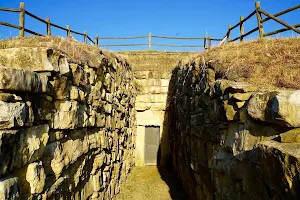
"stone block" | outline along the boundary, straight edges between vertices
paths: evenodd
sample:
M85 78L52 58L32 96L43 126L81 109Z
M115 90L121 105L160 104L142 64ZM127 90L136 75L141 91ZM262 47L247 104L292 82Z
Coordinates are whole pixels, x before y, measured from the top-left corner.
M231 105L228 101L224 101L224 109L226 113L226 117L228 121L238 120L239 118L238 111L235 107L234 109L234 105Z
M88 123L88 119L89 117L87 113L87 108L85 104L79 104L77 112L77 123L78 121L77 127L87 127Z
M14 157L14 166L18 168L35 161L41 158L43 154L44 150L49 138L48 131L49 133L49 126L47 125L39 125L37 126L31 127L24 130L19 130L17 134L20 134L18 140L16 148L16 154Z
M79 95L79 91L77 87L75 86L71 86L70 89L70 98L71 100L75 100L79 101L80 100Z
M43 163L46 163L47 166L51 166L51 170L45 168L47 174L50 173L54 173L58 178L66 167L76 162L78 158L89 151L93 149L100 148L101 144L101 140L97 139L101 137L100 132L96 129L91 130L83 129L73 130L70 134L72 138L64 142L59 142L59 141L51 143L46 145L45 153L43 159Z
M249 100L249 99L253 93L251 92L247 92L249 93L239 93L229 94L229 97L238 101L245 101Z
M267 119L268 122L272 122L283 126L290 127L300 127L300 90L295 90L297 91L281 91L278 93L272 98L270 100L268 104L267 117L266 115Z
M54 92L54 98L60 100L64 100L69 99L70 93L71 82L70 81L68 78L69 77L61 76L59 77L55 77L54 81L51 82L53 86Z
M0 65L9 66L9 67L23 69L33 71L50 72L54 71L63 74L67 73L69 70L69 68L66 56L60 51L56 49L47 48L39 47L19 47L17 48L6 48L0 50Z
M29 182L30 186L30 190L31 194L38 194L43 192L43 189L45 185L45 181L46 177L42 163L43 162L36 162L28 165L26 175L26 181Z
M262 141L269 140L273 139L279 135L279 130L276 129L270 126L265 126L262 124L254 122L250 120L245 123L246 124L241 124L238 122L231 122L229 123L228 132L225 133L227 134L225 137L224 146L228 148L231 148L234 156L239 159L242 160L247 156L243 153L252 150L258 144Z
M299 143L282 143L274 141L265 141L258 145L257 153L261 156L261 165L262 172L261 172L264 176L264 184L265 184L272 188L273 193L273 197L277 199L293 199L297 197L298 191L295 186L299 186L299 180L298 178L300 171L299 171L300 145Z
M161 86L164 87L169 87L169 81L171 80L167 79L161 79Z
M22 97L18 96L14 94L6 93L0 93L0 101L9 102L15 102L22 101Z
M112 78L110 73L106 73L105 75L103 84L105 88L108 92L111 92Z
M298 119L300 118L300 100L299 102L300 94L300 89L295 91L280 91L274 92L258 93L253 95L249 102L248 107L248 112L251 117L255 119L259 119L259 120L277 124L286 127L300 127L300 123Z
M300 128L297 128L290 130L286 132L280 134L280 141L284 143L300 143Z
M86 72L87 76L87 77L89 84L94 85L95 85L97 76L95 71L94 69L87 66L85 66L85 70L87 73Z
M34 72L21 69L12 68L0 66L0 90L9 91L27 92L36 93L48 92L49 91L48 84L48 77Z
M95 126L98 127L104 127L105 125L105 113L96 113L95 118L96 116L95 122Z
M7 102L0 101L0 111L1 109L0 116L0 129L8 129L10 128L24 126L28 117L29 117L29 112L28 108L24 102L9 103Z
M148 103L136 102L135 107L137 111L142 111L149 110L151 107L151 103Z
M86 80L85 72L83 67L77 64L73 63L71 63L70 66L72 73L72 84L76 86L86 86L88 80Z
M148 86L149 86L148 83L148 78L147 80L145 79L136 79L135 81L138 86L144 88Z
M134 77L137 79L147 79L149 76L149 71L135 71L134 73Z
M136 100L136 102L141 103L139 102L147 103L151 102L150 97L150 95L148 94L143 94L141 95L137 95Z
M166 103L151 103L151 110L158 111L165 111L166 107Z
M14 177L10 175L7 175L7 176L0 178L0 199L7 200L5 199L14 200L19 200L21 196L21 192L17 177Z
M112 127L112 117L110 115L106 115L105 118L105 128L109 129L110 131Z
M19 168L31 162L38 160L43 154L45 145L48 141L48 137L49 125L39 125L29 128L25 129L13 130L1 130L0 133L0 176L7 173L13 169L14 167Z
M38 95L33 98L32 99L33 113L34 111L35 120L40 121L50 121L52 118L53 112L53 108L52 97L45 95Z
M227 92L236 93L244 93L256 91L258 88L248 83L244 82L227 81L227 88L225 88L229 91Z
M246 102L244 101L240 101L242 102L236 102L236 106L240 109L240 108L244 107L244 106Z
M150 102L155 103L166 103L167 101L167 94L151 94L150 97ZM138 96L137 97L138 99Z
M108 103L107 103L104 105L104 109L105 113L111 114L112 112L112 104Z
M106 92L105 99L108 103L112 103L113 99L113 95L109 93L107 93Z
M13 166L14 159L13 159L16 154L16 150L18 138L17 135L18 132L15 130L2 130L4 131L0 131L0 176L1 176L12 170Z
M88 111L88 116L89 114L88 120L87 127L94 127L96 124L96 111L92 109Z
M141 93L144 94L149 94L147 93L156 94L163 94L163 93L167 94L168 92L168 87L154 86L146 86L142 88Z
M74 129L78 124L78 117L79 103L75 101L69 101L61 102L58 101L54 102L54 108L55 110L53 114L53 118L51 122L51 128L56 129Z
M265 111L266 113L267 104L270 98L270 93L266 92L257 92L256 94L255 92L249 101L247 108L247 111L250 116L254 119L264 121L266 120Z
M48 142L52 142L60 140L67 137L67 133L65 131L61 130L55 130L51 129L50 131L49 129L49 138Z

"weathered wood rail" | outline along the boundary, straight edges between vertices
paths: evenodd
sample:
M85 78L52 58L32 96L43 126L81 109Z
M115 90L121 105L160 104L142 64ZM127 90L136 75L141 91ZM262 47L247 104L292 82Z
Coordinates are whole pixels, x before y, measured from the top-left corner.
M43 19L33 14L26 10L24 2L20 2L20 9L10 8L1 8L0 6L0 11L11 12L19 12L19 25L16 25L5 22L0 21L0 25L9 27L19 29L19 37L24 37L26 33L39 36L44 36L44 35L25 28L25 16L29 16L45 24L46 26L46 35L51 37L51 27L53 27L66 31L67 38L72 38L71 33L78 35L83 36L84 43L90 42L98 47L128 46L148 46L148 49L151 50L153 46L169 47L192 48L202 48L207 49L211 48L211 41L220 41L219 46L227 42L244 41L244 38L258 31L260 38L271 36L280 33L291 30L299 34L300 34L300 29L299 31L300 24L291 25L277 18L280 16L300 8L300 4L293 7L280 12L273 15L261 9L260 2L255 2L255 10L246 17L240 16L239 22L233 26L228 25L228 29L225 35L222 39L214 38L204 35L204 37L174 37L153 35L150 33L147 35L141 36L119 37L99 37L97 34L94 38L94 40L88 35L87 30L83 33L72 30L69 25L65 27L52 23L49 18ZM165 44L153 43L152 40L153 38L173 40L192 40L196 41L203 40L203 45L189 45L169 44ZM142 43L138 43L126 44L122 43L118 44L100 44L98 40L125 40L144 39L148 39L148 42ZM282 25L286 27L284 28L267 33L264 33L264 23L270 20L273 20ZM256 15L257 23L257 27L245 33L244 32L245 22ZM231 39L232 31L239 27L240 31L240 36ZM264 19L263 16L267 16Z
M20 13L19 21L19 25L16 25L5 22L0 21L0 25L9 27L19 29L19 37L24 37L26 32L27 33L38 36L44 36L44 35L25 28L25 16L29 16L45 24L46 26L46 35L51 37L51 27L53 27L66 31L67 38L71 38L71 33L82 36L85 44L89 41L93 44L99 47L124 46L148 46L148 49L152 49L152 46L161 46L176 47L199 48L203 47L205 49L209 49L211 46L211 41L221 41L221 39L212 38L205 35L203 38L193 37L195 38L189 37L177 37L159 36L150 34L143 36L119 37L100 37L96 34L94 41L89 35L88 37L87 30L83 33L72 30L69 25L65 27L52 23L49 18L43 19L37 16L26 10L24 2L20 2L20 9L8 8L1 8L0 6L0 11L12 12L16 12ZM168 44L164 44L152 43L152 38L168 39L175 40L203 40L203 45L188 45ZM125 40L140 39L144 39L148 38L148 43L123 44L100 44L98 40Z
M0 6L0 11L13 12L18 12L19 14L19 25L16 25L5 22L0 21L0 25L1 25L13 28L19 29L19 37L24 37L25 33L29 33L33 35L40 36L46 36L44 35L25 28L25 21L26 15L31 17L45 24L46 26L46 34L47 36L51 36L51 27L53 27L66 31L67 35L67 39L71 37L71 33L79 35L84 36L84 41L86 44L88 39L92 44L97 44L97 36L95 37L95 41L90 38L87 34L87 31L84 31L84 33L81 33L70 29L70 26L68 25L65 27L55 24L50 22L50 18L46 18L45 20L37 16L26 10L25 9L25 4L26 3L22 2L20 3L20 7L19 9L11 8L1 8Z
M273 15L269 13L262 9L261 10L260 2L255 2L255 10L252 12L245 18L242 16L240 16L240 20L238 23L231 27L229 24L228 29L228 30L226 34L219 45L223 44L227 41L228 42L233 42L239 40L242 42L246 36L248 36L253 33L257 31L259 31L259 37L262 38L270 36L287 31L291 30L299 34L300 34L300 30L296 28L300 27L300 24L292 25L289 24L277 18L278 17L300 8L300 4L282 11ZM273 20L278 23L286 27L286 28L279 29L268 33L264 33L264 27L263 23L268 22L266 21ZM257 22L257 27L251 30L246 33L244 33L244 23L254 16L256 16ZM237 37L233 39L231 39L231 31L238 27L240 27L240 36ZM263 15L267 17L263 19Z

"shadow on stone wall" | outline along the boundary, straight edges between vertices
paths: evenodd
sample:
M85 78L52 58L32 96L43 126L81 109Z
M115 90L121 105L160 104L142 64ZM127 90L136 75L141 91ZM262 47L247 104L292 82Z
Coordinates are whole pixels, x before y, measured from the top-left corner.
M173 172L172 159L170 149L170 145L169 141L168 134L170 130L168 129L174 126L174 124L168 124L173 122L172 121L172 120L168 117L173 115L169 115L169 106L168 104L171 92L173 89L171 82L172 78L171 78L168 90L167 100L165 113L164 116L162 135L158 152L157 157L157 167L159 171L161 177L166 183L169 187L169 191L170 195L173 200L188 200L189 198L175 172L174 170Z
M300 175L299 159L300 155L300 128L292 119L299 119L293 110L300 112L299 104L292 100L291 96L298 96L299 91L275 91L275 98L272 91L262 92L251 85L227 80L216 79L215 72L210 68L200 68L190 65L174 68L169 85L168 102L165 121L167 130L162 140L162 144L168 143L171 154L172 171L176 174L191 199L275 199L299 199ZM286 126L294 122L295 126ZM280 106L280 113L275 109Z

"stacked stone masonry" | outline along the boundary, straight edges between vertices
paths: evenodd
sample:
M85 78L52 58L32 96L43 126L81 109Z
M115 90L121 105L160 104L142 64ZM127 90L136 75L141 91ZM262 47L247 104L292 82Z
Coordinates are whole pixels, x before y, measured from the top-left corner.
M145 126L155 126L160 127L160 159L157 164L164 165L164 161L169 149L168 143L162 142L168 140L163 138L166 134L165 135L167 126L165 118L167 114L165 112L168 93L168 89L170 78L170 72L146 71L135 71L134 74L137 91L136 102L136 109L137 113L136 117L137 121L136 123L137 127L136 148L136 166L145 166Z
M264 199L300 199L300 95L300 91L258 88L250 84L220 79L213 66L203 66L201 58L197 58L186 64L181 64L173 70L169 88L170 93L167 108L169 119L169 136L173 167L188 193L192 199L241 199L245 200Z
M135 88L133 84L133 74L127 61L121 59L108 52L99 52L96 62L76 62L57 49L45 48L12 48L0 50L0 103L0 199L111 199L120 191L120 185L126 178L131 168L134 164L135 132Z

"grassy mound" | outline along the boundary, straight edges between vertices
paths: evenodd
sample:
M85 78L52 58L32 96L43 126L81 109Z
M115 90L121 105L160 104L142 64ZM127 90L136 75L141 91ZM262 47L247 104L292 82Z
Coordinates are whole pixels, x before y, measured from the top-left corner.
M107 57L116 57L121 60L126 62L124 55L117 55L117 54L107 50L100 49L94 46L85 44L71 39L67 39L59 37L53 36L46 36L42 37L38 36L33 36L31 37L17 38L13 38L0 41L0 49L29 47L32 48L38 47L51 48L57 49L65 53L73 62L78 63L98 63L100 62L99 58L99 54L103 54Z
M248 82L254 85L265 87L287 88L292 89L300 89L300 38L278 38L274 39L258 39L258 40L227 44L222 46L215 47L208 51L200 53L197 56L189 57L189 60L201 57L200 59L208 65L214 67L221 79L222 78L237 81L243 81Z
M197 53L193 52L174 52L152 51L133 51L131 52L125 52L119 53L123 55L124 55L135 71L147 71L168 72L172 73L171 72L178 62L181 59L188 56L194 55Z

